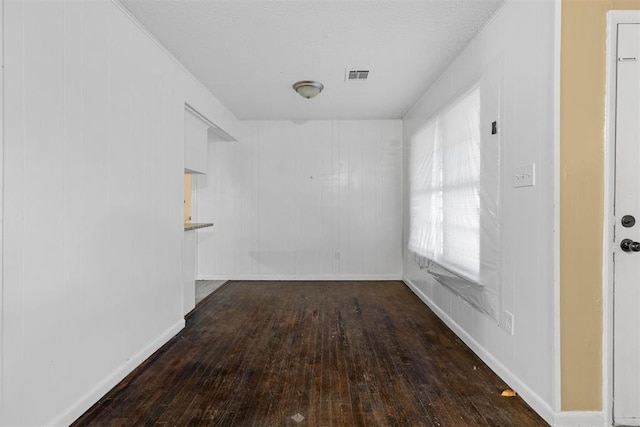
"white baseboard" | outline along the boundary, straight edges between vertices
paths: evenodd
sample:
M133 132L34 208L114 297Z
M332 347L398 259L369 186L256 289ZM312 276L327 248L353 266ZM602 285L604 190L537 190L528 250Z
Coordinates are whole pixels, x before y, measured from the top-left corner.
M60 426L68 426L84 413L109 391L144 361L185 327L185 320L181 319L162 333L162 334L133 356L93 388L84 396L71 405L69 408L47 425Z
M548 403L545 401L532 390L519 378L484 348L426 295L409 279L404 278L403 281L453 332L484 362L531 406L534 411L550 424L554 426L555 416L556 414Z
M600 427L607 426L603 411L571 411L557 412L545 401L532 390L520 379L485 349L415 285L411 280L404 278L404 282L424 303L428 305L441 320L469 346L474 353L480 358L530 405L535 412L551 425L555 427Z
M556 413L554 426L559 427L601 427L605 426L605 418L603 412L589 411L567 411Z
M198 275L196 280L235 280L258 281L357 281L361 280L365 281L378 281L395 280L399 281L403 280L401 275Z
M451 329L498 375L512 388L544 419L552 425L558 427L601 427L605 425L604 413L600 412L574 411L554 412L549 405L492 355L488 352L450 317L443 311L412 282L407 278L402 279L395 276L346 276L334 277L320 276L314 277L306 276L302 277L284 276L245 276L249 278L238 277L208 276L204 275L201 280L356 280L403 280L406 285ZM97 385L49 424L57 426L68 425L72 423L138 366L185 327L185 320L181 319L165 331L158 337Z

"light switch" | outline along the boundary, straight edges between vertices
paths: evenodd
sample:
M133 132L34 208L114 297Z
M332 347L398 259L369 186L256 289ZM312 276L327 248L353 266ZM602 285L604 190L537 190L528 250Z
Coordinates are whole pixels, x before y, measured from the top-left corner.
M512 179L513 187L518 187L535 186L535 163L529 164L514 168L512 174Z

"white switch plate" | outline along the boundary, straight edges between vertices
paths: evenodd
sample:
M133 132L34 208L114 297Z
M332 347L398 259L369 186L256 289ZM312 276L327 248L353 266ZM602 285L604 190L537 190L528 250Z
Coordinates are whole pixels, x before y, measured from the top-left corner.
M513 314L508 311L505 310L505 323L504 327L507 332L511 335L515 334L514 333L514 318Z
M535 163L529 164L514 168L512 174L512 179L513 187L518 187L535 186Z

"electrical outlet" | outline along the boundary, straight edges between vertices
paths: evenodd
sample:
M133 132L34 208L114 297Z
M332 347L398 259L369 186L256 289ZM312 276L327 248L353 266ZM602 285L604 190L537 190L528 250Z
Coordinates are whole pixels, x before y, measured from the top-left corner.
M335 260L338 260L342 259L340 257L340 253L339 251L335 251Z
M505 317L504 329L511 335L515 334L514 333L514 318L513 314L508 311L504 311Z

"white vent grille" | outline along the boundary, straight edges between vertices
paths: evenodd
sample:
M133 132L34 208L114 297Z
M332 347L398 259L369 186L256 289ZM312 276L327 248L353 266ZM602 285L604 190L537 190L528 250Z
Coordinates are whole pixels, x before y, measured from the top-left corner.
M347 69L345 75L345 80L348 81L366 81L368 78L370 70L354 69Z

